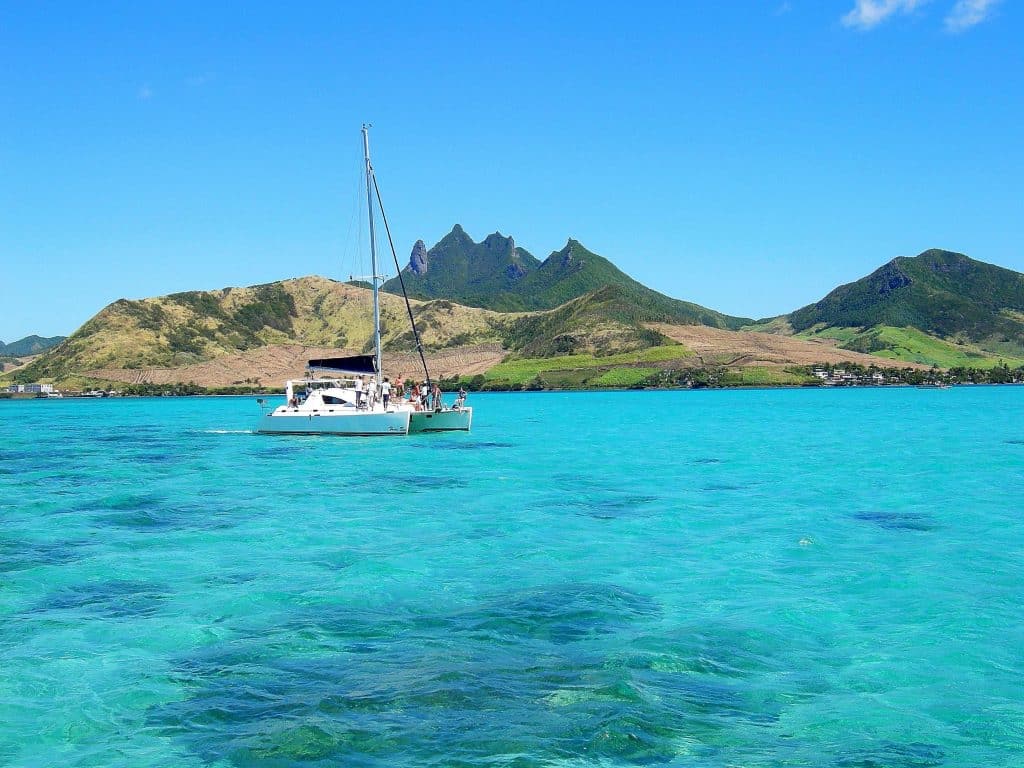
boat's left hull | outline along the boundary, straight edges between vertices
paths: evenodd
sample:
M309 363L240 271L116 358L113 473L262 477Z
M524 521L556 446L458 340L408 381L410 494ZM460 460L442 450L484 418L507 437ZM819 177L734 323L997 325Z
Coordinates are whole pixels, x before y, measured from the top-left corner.
M367 413L321 414L290 413L286 414L267 414L261 418L257 432L264 434L305 435L377 436L406 435L410 430L410 414L401 412L371 412Z

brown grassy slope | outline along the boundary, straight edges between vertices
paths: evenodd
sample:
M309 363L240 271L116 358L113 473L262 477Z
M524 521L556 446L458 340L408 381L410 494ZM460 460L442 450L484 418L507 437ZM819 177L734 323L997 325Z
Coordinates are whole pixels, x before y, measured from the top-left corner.
M696 352L696 358L691 360L694 365L760 366L765 365L811 365L821 363L854 363L866 366L874 365L879 366L897 365L901 367L924 368L929 366L892 361L875 356L842 349L832 344L821 341L810 341L782 335L745 331L730 331L702 326L682 326L652 323L651 328Z
M175 368L159 367L139 369L108 368L85 371L82 375L92 378L129 383L171 384L176 383L192 383L206 387L220 387L249 384L278 386L288 379L304 376L306 361L312 358L351 354L352 350L289 344L285 345L270 345L234 354L223 355L213 360ZM482 373L499 362L506 354L499 344L493 343L432 352L426 354L432 377L441 377ZM422 377L422 368L418 356L411 353L386 353L384 357L384 373L389 376Z

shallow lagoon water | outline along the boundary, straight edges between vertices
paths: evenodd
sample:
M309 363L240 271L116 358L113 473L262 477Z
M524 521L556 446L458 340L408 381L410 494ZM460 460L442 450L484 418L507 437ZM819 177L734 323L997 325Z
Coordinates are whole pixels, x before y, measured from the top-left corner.
M258 408L249 398L0 402L0 764L19 766L554 766L833 766L848 768L1022 765L1024 743L1024 387L967 387L950 390L879 389L477 395L473 433L378 439L267 437L250 434Z

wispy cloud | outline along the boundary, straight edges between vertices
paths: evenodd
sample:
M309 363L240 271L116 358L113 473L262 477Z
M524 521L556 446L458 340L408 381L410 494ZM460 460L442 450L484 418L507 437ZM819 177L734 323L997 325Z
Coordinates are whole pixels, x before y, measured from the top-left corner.
M960 32L976 25L987 19L1000 0L957 0L953 8L945 18L946 29L951 32Z
M788 13L793 10L793 6L788 0L784 0L776 9L774 13L777 17Z
M141 100L148 100L152 98L153 92L151 88L148 83L140 86L137 92L137 98Z
M207 72L188 77L185 80L186 85L193 87L200 87L209 83L214 79L215 75L214 73Z
M895 14L906 14L925 4L929 0L855 0L854 8L842 17L842 22L845 26L864 30L868 30L873 28Z

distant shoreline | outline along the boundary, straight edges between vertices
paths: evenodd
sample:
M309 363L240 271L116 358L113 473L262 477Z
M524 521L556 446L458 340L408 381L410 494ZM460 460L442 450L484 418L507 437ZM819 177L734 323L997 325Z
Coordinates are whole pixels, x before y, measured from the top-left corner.
M987 382L950 384L942 388L902 383L873 385L864 384L841 386L832 385L824 386L784 384L734 385L703 387L655 387L633 388L564 388L491 390L471 392L471 396L503 394L558 394L674 392L755 391L800 390L826 391L835 390L847 391L852 390L917 389L932 390L971 387L1003 387L1024 386L1024 382L1012 382L998 383ZM208 394L204 393L153 395L117 395L101 397L77 395L67 395L59 397L41 397L32 395L0 393L0 402L7 401L59 401L132 400L144 399L227 398L254 399L264 397L283 397L283 393L275 393L229 394Z

